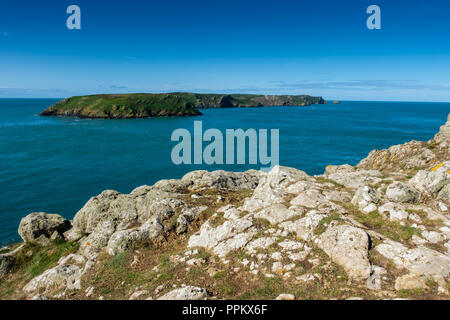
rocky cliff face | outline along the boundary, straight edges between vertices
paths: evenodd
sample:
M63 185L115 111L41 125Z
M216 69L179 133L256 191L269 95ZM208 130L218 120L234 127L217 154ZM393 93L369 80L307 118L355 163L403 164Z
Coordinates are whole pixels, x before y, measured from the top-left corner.
M278 299L418 298L449 299L450 251L450 160L449 156L450 126L449 120L432 141L424 142L413 141L381 151L374 150L355 167L348 165L328 166L323 175L311 176L297 169L277 166L267 173L251 170L244 173L195 171L178 180L162 180L151 186L141 186L128 195L109 190L90 199L71 222L55 215L33 213L22 220L19 231L25 242L22 246L2 249L0 260L3 277L0 293L3 297L45 299L213 299L221 298ZM14 291L4 289L13 283Z

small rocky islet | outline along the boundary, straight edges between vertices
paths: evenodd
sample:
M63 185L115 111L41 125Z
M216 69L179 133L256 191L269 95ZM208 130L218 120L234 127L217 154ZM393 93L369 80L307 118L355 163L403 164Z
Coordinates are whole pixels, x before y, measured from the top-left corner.
M202 115L199 109L214 108L251 107L276 106L308 106L312 104L322 104L327 102L320 97L314 97L306 95L263 95L241 94L207 94L185 93L162 93L158 94L106 94L83 96L77 96L65 99L58 102L40 113L41 116L66 116L84 118L119 119L142 118L177 116L195 116Z
M246 172L192 171L179 180L160 180L152 186L140 186L128 194L108 190L90 199L71 221L56 214L32 213L22 219L18 231L24 242L0 249L0 299L239 299L449 299L450 253L450 114L448 121L430 142L412 141L383 150L374 150L357 165L329 165L323 175L311 176L298 169L276 166L269 172L251 170Z

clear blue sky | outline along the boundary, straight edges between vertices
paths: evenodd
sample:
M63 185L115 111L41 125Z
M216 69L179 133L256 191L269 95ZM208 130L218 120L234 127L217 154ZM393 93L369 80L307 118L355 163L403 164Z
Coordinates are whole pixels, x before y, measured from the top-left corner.
M450 101L450 2L442 0L413 1L399 0L307 0L206 0L127 0L57 0L16 0L0 2L0 97L64 97L83 94L104 93L188 91L201 92L231 92L277 94L305 94L320 95L327 99L368 100ZM66 28L66 8L72 4L80 5L82 13L82 30L71 31ZM368 30L366 26L366 8L372 4L380 5L382 13L382 30Z

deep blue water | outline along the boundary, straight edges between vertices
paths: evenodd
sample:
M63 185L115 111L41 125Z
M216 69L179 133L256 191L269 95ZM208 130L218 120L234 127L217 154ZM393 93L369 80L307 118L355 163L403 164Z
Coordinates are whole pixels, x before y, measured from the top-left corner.
M321 174L326 165L347 163L355 165L373 149L379 149L412 140L429 140L445 121L450 109L450 103L344 102L338 105L320 105L308 107L273 107L250 109L213 109L203 110L203 117L193 117L115 120L95 120L70 118L38 117L37 113L54 103L57 99L0 99L0 243L14 241L19 239L16 231L21 218L31 212L38 211L61 214L71 219L90 197L106 189L113 189L126 193L143 184L152 184L158 180L168 178L179 178L188 171L199 169L220 169L240 171L261 166L227 165L223 166L175 165L171 162L171 150L176 143L170 141L172 131L177 128L193 129L193 121L202 119L204 129L213 128L224 129L247 128L280 129L280 164L301 169L310 174Z

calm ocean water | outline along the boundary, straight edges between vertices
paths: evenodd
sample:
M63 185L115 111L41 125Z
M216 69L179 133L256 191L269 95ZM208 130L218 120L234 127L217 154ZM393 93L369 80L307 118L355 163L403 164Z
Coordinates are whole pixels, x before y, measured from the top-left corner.
M273 107L250 109L215 109L203 110L204 117L163 118L123 120L99 120L38 117L37 113L54 103L57 99L0 99L0 244L18 240L17 228L21 218L31 212L38 211L60 214L71 219L88 199L106 189L113 189L127 193L139 185L152 184L158 180L168 178L181 178L186 172L198 169L220 169L242 171L253 167L241 165L216 166L186 165L177 166L171 163L171 150L176 143L170 141L171 132L177 128L188 128L192 133L194 120L203 120L203 129L216 128L221 130L239 128L245 129L254 128L280 129L280 164L301 169L310 174L321 174L326 165L347 163L355 165L373 149L379 149L411 140L429 140L445 121L450 109L450 103L345 102L338 105L321 105L304 108L298 107ZM252 168L259 169L259 165Z

